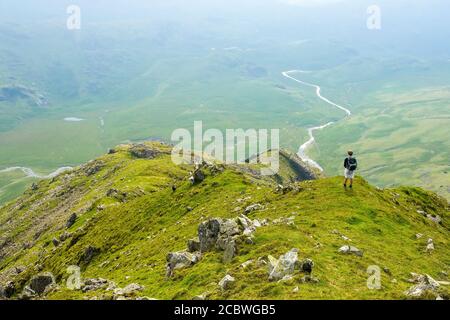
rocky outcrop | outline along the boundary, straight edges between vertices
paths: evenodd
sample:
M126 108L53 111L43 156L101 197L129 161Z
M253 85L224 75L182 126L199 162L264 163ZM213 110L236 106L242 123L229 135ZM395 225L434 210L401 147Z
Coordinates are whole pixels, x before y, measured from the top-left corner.
M405 295L410 298L420 299L423 298L429 298L430 296L436 298L439 296L438 291L440 284L430 276L426 274L424 275L414 273L410 273L412 278L408 281L416 285L413 286L405 292Z
M226 219L214 218L204 222L199 226L198 233L200 244L200 251L203 252L214 250L224 251L223 262L228 263L238 254L238 247L240 243L253 243L252 239L253 235L257 228L262 226L262 223L257 220L253 221L243 215L234 219Z
M56 287L55 279L52 273L46 272L47 273L42 273L32 277L28 285L24 288L20 298L25 300L34 298L40 296L42 296L46 294Z
M102 170L105 165L102 161L93 161L89 163L83 168L83 169L86 176L90 176L94 175L100 171Z

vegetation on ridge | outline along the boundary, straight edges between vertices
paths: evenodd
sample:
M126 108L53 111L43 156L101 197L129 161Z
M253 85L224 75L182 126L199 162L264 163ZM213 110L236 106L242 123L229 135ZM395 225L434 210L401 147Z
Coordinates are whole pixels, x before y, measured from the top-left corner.
M386 190L378 189L358 177L354 190L343 190L339 176L291 183L292 188L280 191L276 182L262 179L243 167L219 165L220 170L205 169L205 181L193 185L187 180L194 166L188 165L175 166L170 159L170 147L154 143L146 146L155 152L148 158L142 158L132 150L136 146L122 145L106 155L53 179L39 182L18 199L0 208L0 286L12 280L16 289L13 297L18 297L33 275L43 272L52 272L59 287L44 296L50 299L111 299L114 293L104 289L86 292L66 289L67 268L72 265L80 266L82 278L105 278L123 287L135 282L144 287L138 295L159 299L189 299L207 293L208 299L402 299L411 284L407 280L412 272L429 275L436 279L447 280L450 258L448 247L448 202L436 195L418 188L405 187ZM188 240L196 237L199 224L211 218L234 218L242 215L247 207L258 203L263 207L248 214L251 219L268 220L268 225L257 228L253 244L241 244L236 257L229 263L222 263L222 253L213 251L203 254L201 261L192 267L176 270L173 277L166 278L166 257L169 252L185 250ZM303 283L301 274L297 274L288 282L269 282L267 266L256 262L270 255L277 257L297 247L300 259L311 258L315 265L312 275L320 281ZM367 285L367 267L377 265L382 269L381 290L368 290ZM237 279L230 289L223 291L216 285L227 273ZM363 256L345 255L337 251L344 245L356 246L364 252ZM428 238L433 239L435 250L426 252ZM440 297L449 298L446 286L441 287ZM241 265L250 260L255 262L244 269ZM66 223L76 213L73 225ZM438 215L442 222L434 221ZM283 165L282 172L289 170Z

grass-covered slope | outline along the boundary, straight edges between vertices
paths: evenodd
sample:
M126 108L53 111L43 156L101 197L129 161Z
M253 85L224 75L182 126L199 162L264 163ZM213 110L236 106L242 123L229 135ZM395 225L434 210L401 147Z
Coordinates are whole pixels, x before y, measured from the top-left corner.
M59 287L44 298L61 299L112 298L112 292L104 290L84 292L66 289L67 268L72 265L80 266L83 278L103 278L114 282L121 288L133 282L145 287L138 295L159 299L191 299L195 296L207 293L208 299L404 299L404 293L412 284L407 282L410 272L428 274L438 280L444 280L450 264L448 203L435 195L417 188L378 189L358 178L354 190L343 190L340 177L296 182L291 191L280 192L274 183L251 174L250 168L223 167L219 170L205 169L206 180L193 186L188 180L193 167L189 165L176 166L171 162L169 146L152 144L149 148L158 151L153 159L139 158L130 146L121 146L111 153L54 179L41 181L21 197L0 209L0 286L12 280L15 288L14 297L18 297L33 275L43 272L53 272ZM176 270L173 277L166 278L166 257L169 252L185 250L187 241L196 237L199 224L210 218L234 218L244 213L245 208L257 203L264 208L247 214L251 219L268 220L269 224L256 230L253 244L239 243L237 256L229 263L222 263L223 253L214 251L203 254L201 261L192 267ZM297 272L292 280L284 282L269 282L268 267L257 260L271 255L277 258L293 248L298 248L300 259L311 258L314 262L313 276L320 281L301 283L304 274ZM382 269L380 290L368 290L367 285L367 267L377 265ZM363 256L341 254L337 251L344 245L352 245L363 251ZM237 280L228 290L222 291L217 284L228 273ZM417 212L419 210L443 218L439 224ZM66 222L74 212L77 216L75 223L67 229ZM427 240L433 238L435 251L426 252ZM241 264L250 260L255 262L244 269ZM64 234L67 240L54 242ZM284 166L283 175L289 177Z

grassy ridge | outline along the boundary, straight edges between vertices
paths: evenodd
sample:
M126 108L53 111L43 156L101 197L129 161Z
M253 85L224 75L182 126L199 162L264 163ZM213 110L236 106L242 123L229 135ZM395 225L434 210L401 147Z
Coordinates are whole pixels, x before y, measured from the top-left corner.
M69 265L81 265L83 278L102 277L116 282L120 287L135 282L145 286L142 295L160 299L190 299L205 292L209 292L209 298L284 299L403 299L403 292L412 285L406 282L410 272L427 273L438 279L441 271L448 271L450 256L448 249L448 203L435 195L417 188L405 188L386 190L377 189L358 178L354 191L343 190L340 178L329 178L298 183L299 190L281 194L276 192L273 184L258 179L233 166L216 175L207 171L206 181L193 187L186 179L193 167L173 165L168 154L162 154L153 160L136 159L130 155L128 146L123 146L114 154L104 156L74 171L54 179L40 182L36 191L29 190L22 197L0 209L0 239L7 244L1 251L0 280L4 280L5 271L15 266L28 266L15 280L23 286L38 269L53 272L61 288L47 297L53 299L81 299L95 296L107 299L112 293L71 291L65 288L66 270ZM185 249L187 240L196 236L198 224L210 217L233 218L242 213L245 207L255 203L261 203L265 209L251 213L250 218L269 219L270 225L256 230L255 244L239 246L239 255L229 264L222 264L222 253L214 252L205 254L199 264L187 269L177 270L173 278L165 279L165 260L167 253ZM300 258L312 258L315 263L314 276L320 279L319 283L300 283L300 274L290 282L274 283L268 281L267 267L254 264L246 269L239 267L244 262L271 254L276 257L298 247ZM367 269L371 264L389 268L391 275L382 273L382 290L369 290L366 285ZM352 244L365 252L363 257L340 255L337 250L344 244ZM217 283L227 272L236 278L236 284L225 293L218 289ZM89 264L79 262L88 246L100 249ZM417 213L419 209L442 216L443 224L439 225ZM73 237L56 247L50 241L66 231L71 232ZM64 226L66 220L74 211L79 215L76 223L67 231ZM425 252L427 238L433 238L436 250L430 254ZM106 196L111 188L127 194L125 202L121 197ZM272 222L276 219L294 217L294 225ZM93 175L87 175L86 170L97 166L99 171ZM350 238L351 242L344 241L334 230L338 231ZM168 147L152 145L165 152L169 151ZM416 233L424 233L424 238L416 239ZM298 293L292 293L295 286L301 287ZM172 184L178 185L176 192L171 191ZM27 250L18 250L26 243Z

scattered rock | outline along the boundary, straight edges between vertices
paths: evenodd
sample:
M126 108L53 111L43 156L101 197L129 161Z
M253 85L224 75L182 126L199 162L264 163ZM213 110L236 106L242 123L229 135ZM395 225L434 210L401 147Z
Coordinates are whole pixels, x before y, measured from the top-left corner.
M128 194L125 192L120 191L116 189L109 189L106 194L107 197L113 198L121 202L125 202L127 198Z
M292 292L294 293L298 293L299 291L299 287L298 286L294 288Z
M32 183L31 188L32 191L34 191L38 190L39 187L38 186L36 183Z
M55 238L54 239L53 237L52 242L55 247L59 246L60 242Z
M227 275L219 282L219 287L223 290L225 290L229 289L234 282L235 282L235 278L229 275Z
M73 213L69 218L66 223L66 228L69 228L73 226L77 219L77 214L75 213Z
M340 236L344 241L348 241L351 242L352 240L337 230L336 229L332 231L332 233Z
M438 215L434 215L428 214L426 217L430 220L436 223L437 224L441 224L442 220L442 218Z
M105 289L109 288L111 291L111 288L116 287L115 283L109 281L105 279L99 278L97 279L88 279L84 280L83 285L82 283L81 289L83 292L94 291L101 289Z
M246 208L244 212L248 215L249 214L255 211L264 209L264 208L261 204L257 203L252 205L251 205L247 207Z
M133 283L128 285L124 288L118 288L114 289L114 298L115 296L117 301L119 299L117 298L123 297L127 298L135 296L141 291L145 288L139 284Z
M94 175L100 171L104 166L105 165L101 162L96 161L98 162L93 162L87 165L87 166L84 170L86 176L90 176Z
M340 253L349 254L353 254L362 257L363 255L363 251L353 246L344 245L346 246L342 246L338 251Z
M418 233L415 235L417 240L418 239L419 239L423 237L423 234L419 233Z
M193 254L188 252L172 252L167 255L167 267L166 265L167 273L167 277L171 277L173 274L174 270L180 269L184 268L189 267L199 262L201 258L200 254L198 253Z
M427 215L427 213L425 211L421 210L417 210L417 213L421 215L426 217Z
M72 234L66 231L64 233L59 236L59 241L62 242L63 242L72 236Z

